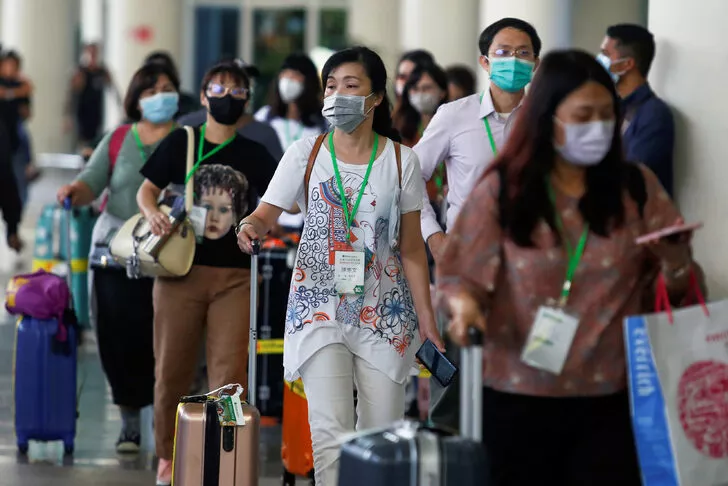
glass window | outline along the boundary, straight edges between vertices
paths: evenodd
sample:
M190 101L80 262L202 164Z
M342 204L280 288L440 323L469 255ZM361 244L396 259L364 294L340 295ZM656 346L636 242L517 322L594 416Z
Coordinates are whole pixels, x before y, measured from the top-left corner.
M292 53L305 51L306 10L302 9L259 9L254 12L254 63L261 73L257 80L253 99L256 110L266 104L270 85L275 79L285 58Z
M195 14L195 92L197 94L197 88L207 70L221 60L234 58L238 57L238 46L240 18L240 9L235 7L196 7Z
M347 11L344 9L327 8L320 11L320 25L318 45L336 51L343 49L348 47L347 34Z

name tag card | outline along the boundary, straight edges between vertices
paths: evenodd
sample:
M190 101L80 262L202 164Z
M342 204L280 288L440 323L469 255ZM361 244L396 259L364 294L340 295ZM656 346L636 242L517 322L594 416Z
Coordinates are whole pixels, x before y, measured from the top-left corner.
M364 291L365 261L363 252L351 251L337 251L335 254L335 288L338 294L343 295L362 295Z
M578 327L579 320L575 317L566 313L560 308L541 306L538 312L521 355L521 360L530 366L559 375L562 371Z

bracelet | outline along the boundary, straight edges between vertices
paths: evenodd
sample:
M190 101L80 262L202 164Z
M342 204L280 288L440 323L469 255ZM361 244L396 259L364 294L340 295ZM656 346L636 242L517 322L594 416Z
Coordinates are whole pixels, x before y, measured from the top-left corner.
M254 226L251 222L243 220L241 220L235 228L235 234L238 235L242 230L243 226L247 225Z

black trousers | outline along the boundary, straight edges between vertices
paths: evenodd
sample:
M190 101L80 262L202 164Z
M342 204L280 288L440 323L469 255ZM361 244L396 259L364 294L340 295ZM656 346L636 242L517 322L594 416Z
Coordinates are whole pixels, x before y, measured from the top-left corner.
M97 302L97 335L101 363L111 388L114 404L138 409L154 403L155 364L153 348L153 304L152 295L154 279L148 278L129 280L124 270L110 269L95 269L94 274L94 285Z
M570 486L641 486L641 480L631 426L628 397L626 392L600 397L547 398L503 393L485 387L483 408L484 414L483 437L493 477L492 485L499 486L551 485Z

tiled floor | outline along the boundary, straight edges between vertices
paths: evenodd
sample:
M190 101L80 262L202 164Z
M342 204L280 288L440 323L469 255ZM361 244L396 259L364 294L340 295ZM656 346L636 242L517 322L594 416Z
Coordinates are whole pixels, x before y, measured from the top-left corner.
M62 445L58 443L44 444L32 443L27 457L17 454L13 427L12 404L12 351L14 339L14 321L2 310L0 314L0 486L72 485L77 486L95 485L120 486L154 485L153 460L153 442L151 438L151 409L143 412L143 425L146 432L142 453L132 458L125 458L115 453L114 447L120 424L116 407L110 403L109 393L93 341L88 341L81 351L79 362L79 383L84 382L80 403L80 417L78 423L76 449L73 457L64 458ZM32 250L34 222L43 204L52 201L57 188L74 173L59 171L46 171L43 178L32 188L30 204L21 233L28 245L23 258L15 259L4 246L0 249L0 285L4 288L9 275L28 269ZM265 478L261 478L260 486L280 485L280 431L276 428L263 429L260 454ZM4 241L4 228L0 228L2 235L0 241Z

